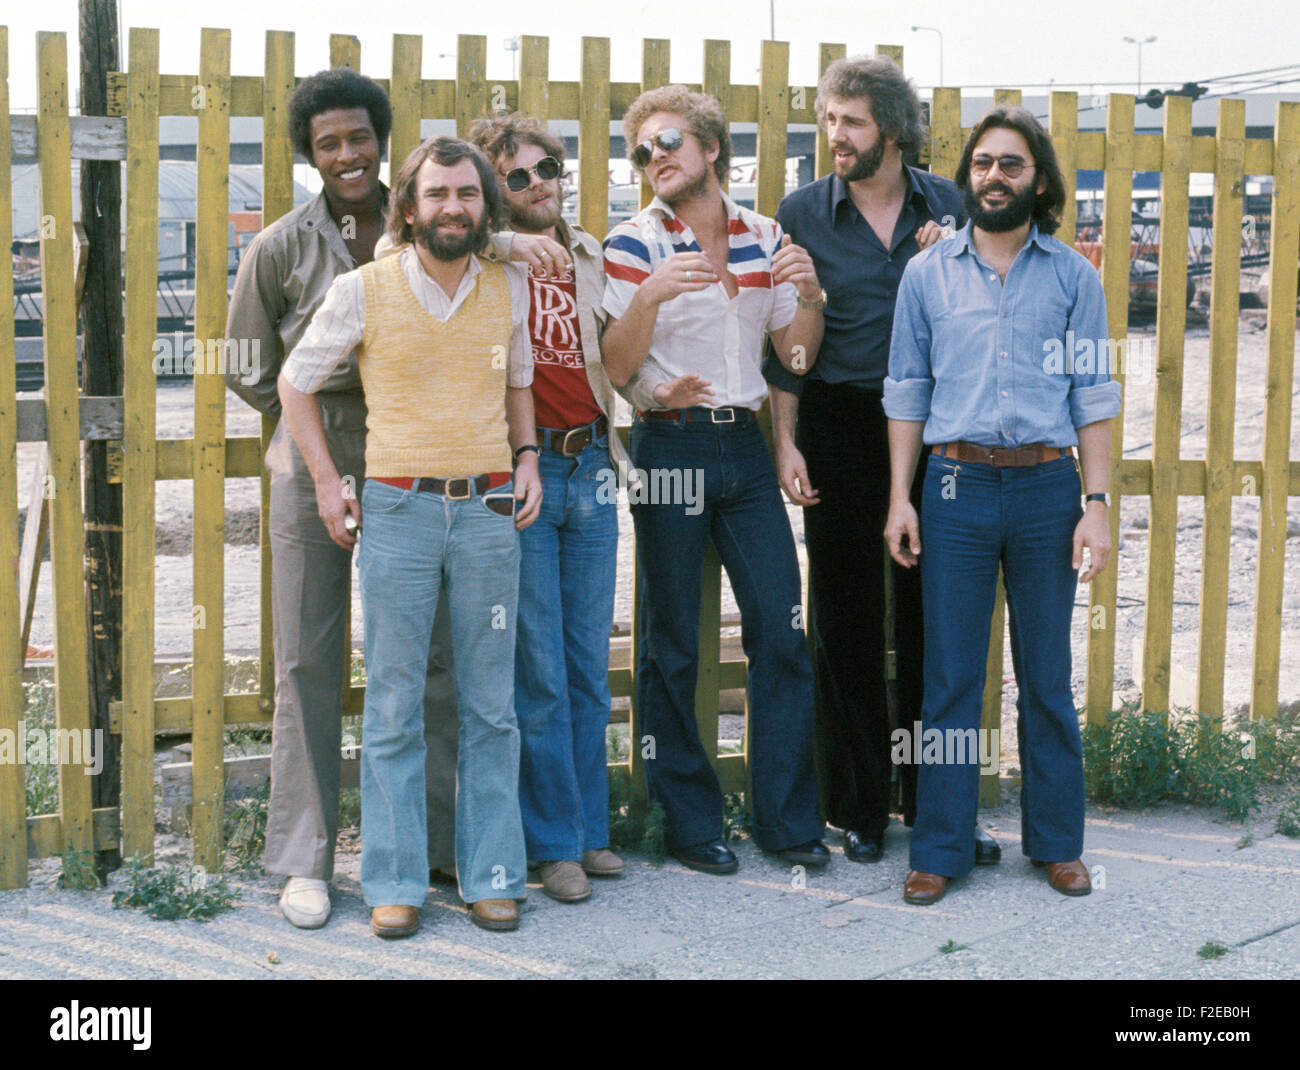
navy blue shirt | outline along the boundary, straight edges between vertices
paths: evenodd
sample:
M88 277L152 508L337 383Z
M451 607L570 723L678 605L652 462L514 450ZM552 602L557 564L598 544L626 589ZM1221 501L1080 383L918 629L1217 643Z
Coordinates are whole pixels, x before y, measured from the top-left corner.
M931 220L956 227L965 223L962 194L952 181L906 165L909 187L888 249L884 246L851 199L846 183L832 174L793 191L782 200L775 218L792 240L809 252L829 301L824 313L824 335L816 361L806 377L832 383L848 383L879 391L888 372L895 303L899 284L908 261L920 251L915 236L918 229ZM768 383L798 395L804 378L784 369L769 345L763 371Z

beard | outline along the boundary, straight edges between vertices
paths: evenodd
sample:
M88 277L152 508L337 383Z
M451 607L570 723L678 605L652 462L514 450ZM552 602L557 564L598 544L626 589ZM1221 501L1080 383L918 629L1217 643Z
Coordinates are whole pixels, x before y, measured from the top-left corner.
M528 204L521 206L510 203L509 208L511 220L515 227L526 232L537 232L549 230L560 222L563 210L561 198L553 193L549 204L539 205Z
M974 226L991 233L998 233L1014 230L1030 220L1036 206L1037 194L1034 184L1030 183L1018 194L1005 184L987 185L980 191L984 193L994 190L1006 193L1010 198L998 209L986 209L968 184L964 197L966 214Z
M864 153L858 153L848 172L844 175L842 180L847 183L868 179L874 176L882 163L885 151L885 143L883 138L878 137L874 146Z
M668 196L662 198L666 204L673 206L687 203L704 196L708 185L708 171L703 169L696 178L678 191Z
M465 214L444 218L440 215L429 221L417 219L412 225L412 239L421 245L438 261L452 261L483 248L487 238L488 220L485 212L476 224ZM438 222L454 222L462 221L471 225L467 230L456 236L442 236L437 231Z

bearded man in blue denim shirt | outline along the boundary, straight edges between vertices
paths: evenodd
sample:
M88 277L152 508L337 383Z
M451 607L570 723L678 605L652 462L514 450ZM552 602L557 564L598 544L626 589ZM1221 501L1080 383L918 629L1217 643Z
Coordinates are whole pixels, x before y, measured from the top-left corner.
M1096 270L1070 247L1052 237L1064 202L1064 185L1050 138L1028 110L1002 107L985 114L968 139L955 178L966 194L967 227L912 259L901 280L884 395L891 446L891 504L885 532L892 557L906 567L921 565L925 656L923 735L946 743L936 760L920 762L916 811L904 899L920 906L936 902L975 863L969 833L977 806L979 721L989 632L999 566L1004 574L1018 698L1023 852L1039 865L1047 865L1050 886L1067 895L1089 894L1089 874L1082 862L1084 799L1081 742L1071 688L1070 621L1077 581L1089 581L1105 567L1111 549L1107 500L1112 418L1121 412L1122 389L1110 378L1105 301ZM909 490L923 445L929 450L920 521L925 533L925 555ZM1080 509L1080 464L1088 499ZM1091 558L1080 576L1085 548Z

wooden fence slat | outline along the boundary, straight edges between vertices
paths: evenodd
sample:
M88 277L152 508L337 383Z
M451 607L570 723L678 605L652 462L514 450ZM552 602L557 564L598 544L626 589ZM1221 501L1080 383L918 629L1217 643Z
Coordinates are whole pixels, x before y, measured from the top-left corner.
M1105 160L1101 275L1107 308L1109 338L1127 337L1128 297L1133 169L1134 96L1127 94L1111 94L1108 99ZM1117 579L1118 569L1113 564L1090 581L1089 603L1087 711L1088 723L1103 723L1112 711L1114 674ZM1122 459L1123 415L1112 420L1112 491L1109 510L1111 545L1119 546L1120 497L1113 479L1117 463ZM1125 377L1122 369L1112 369L1113 378L1123 387Z
M721 659L721 563L711 543L707 547L702 568L701 599L699 613L698 662L697 683L694 696L696 725L707 755L716 768L718 752L719 688L719 663Z
M1213 212L1210 323L1210 362L1207 407L1206 469L1196 687L1198 714L1220 717L1224 711L1224 683L1228 597L1228 569L1223 566L1230 554L1232 498L1240 486L1233 471L1239 310L1240 254L1244 180L1245 101L1219 100Z
M1164 168L1161 180L1157 330L1156 390L1153 437L1152 480L1147 547L1146 613L1144 618L1142 700L1144 709L1168 714L1169 706L1174 577L1177 552L1178 480L1183 384L1183 356L1186 305L1191 117L1191 98L1172 97L1165 101Z
M45 386L51 498L50 502L51 564L54 603L60 610L54 618L56 727L60 730L90 731L87 663L86 611L78 397L76 302L71 268L74 248L67 71L67 39L65 33L37 33L39 161L41 196L41 280L43 300ZM58 778L61 817L66 847L79 850L92 850L90 779L71 766L60 766Z
M904 48L900 45L878 44L875 50L875 55L890 58L900 69L903 68L904 56Z
M930 122L931 130L931 147L930 168L933 173L951 179L955 174L964 146L964 138L961 122L961 90L957 88L936 88L933 93Z
M460 34L457 40L456 93L456 108L455 115L458 137L464 138L468 136L470 124L487 113L486 58L487 38L483 36Z
M724 114L730 124L730 77L731 61L730 42L722 40L705 40L704 45L702 80L702 92L714 97L720 102ZM729 182L725 177L720 184L724 192L729 188Z
M1022 92L1017 89L1005 89L995 89L994 94L994 106L1020 106L1022 101Z
M824 126L819 123L815 154L815 174L818 179L829 174L834 167ZM819 47L819 81L833 61L845 58L847 53L846 45L842 43L822 43Z
M602 242L608 230L609 172L609 100L610 42L608 38L582 37L579 134L579 222L584 229Z
M1077 92L1052 91L1049 102L1049 131L1060 165L1065 187L1065 200L1057 236L1068 245L1073 245L1076 235L1076 209L1078 98Z
M361 45L359 39L353 35L347 34L331 34L329 42L331 67L348 67L354 70L360 70L361 52Z
M123 468L124 531L123 536L123 609L122 702L126 713L122 730L122 854L152 865L154 850L154 695L156 500L156 382L150 357L157 330L159 103L159 30L132 28L129 43L130 90L127 121L126 244Z
M638 92L643 92L670 83L670 41L661 39L642 39L642 78ZM640 206L643 210L655 197L648 181L642 176L639 183ZM619 112L618 118L622 117L623 112Z
M1291 426L1296 324L1297 258L1300 253L1300 102L1278 102L1275 125L1275 161L1270 248L1270 277L1267 323L1269 349L1265 405L1254 635L1253 646L1253 678L1250 708L1251 719L1270 718L1277 715L1289 480Z
M295 35L290 31L267 31L265 46L265 84L263 96L263 190L262 223L263 229L292 210L294 153L289 134L289 101L295 88ZM270 476L263 464L259 464L260 498L259 509L260 585L259 637L259 691L261 709L269 714L274 708L274 653L272 559L269 513L271 490ZM261 456L265 457L278 422L274 417L263 415L260 421ZM233 474L227 454L227 478Z
M789 98L789 43L764 40L761 48L755 206L759 214L774 217L781 200L785 196L787 121Z
M18 588L19 548L17 526L6 518L0 526L0 731L15 739L24 708L21 670L25 652L21 643L20 600ZM16 377L13 308L13 272L0 272L0 501L16 505L18 498ZM27 852L25 813L25 767L12 762L0 764L0 889L20 888L27 882ZM9 248L12 242L12 204L11 161L9 155L0 155L0 248ZM8 78L8 28L0 24L0 146L10 143L10 112ZM28 512L28 523L39 523L40 517Z
M525 114L535 117L546 123L550 116L549 65L549 38L544 36L522 35L521 40L519 75L519 110Z
M421 143L421 109L423 94L421 78L422 56L422 38L417 35L393 34L392 68L389 93L393 114L389 150L389 175L395 176L408 155Z
M224 813L223 720L224 662L225 381L217 369L200 371L196 360L194 380L193 513L194 790L193 821L195 862L212 872L222 869L222 824ZM200 85L202 89L197 156L197 233L195 328L196 346L205 340L223 338L225 331L228 241L227 232L229 151L230 31L204 28L202 35Z

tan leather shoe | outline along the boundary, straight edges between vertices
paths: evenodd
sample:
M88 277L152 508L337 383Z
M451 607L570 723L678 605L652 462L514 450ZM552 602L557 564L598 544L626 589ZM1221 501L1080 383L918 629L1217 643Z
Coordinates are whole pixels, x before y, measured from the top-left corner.
M471 905L470 917L473 923L484 929L495 931L512 931L518 928L519 921L518 903L513 899L479 900Z
M1091 890L1090 874L1080 859L1070 862L1047 863L1049 885L1060 893L1069 896L1084 896L1090 894Z
M413 906L403 905L373 907L370 926L373 934L383 938L399 938L409 936L415 933L419 926L419 909Z
M552 898L562 902L576 902L584 900L590 896L591 888L581 865L570 860L540 862L539 867L543 891Z
M621 875L625 867L624 861L610 849L604 848L583 852L582 867L589 876L605 877Z
M909 904L927 906L938 902L946 892L948 877L916 871L909 871L904 888L904 900Z

